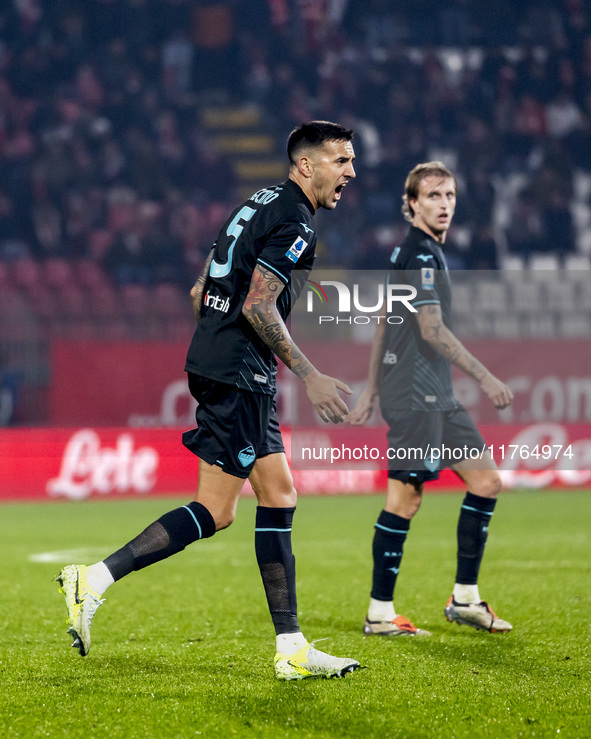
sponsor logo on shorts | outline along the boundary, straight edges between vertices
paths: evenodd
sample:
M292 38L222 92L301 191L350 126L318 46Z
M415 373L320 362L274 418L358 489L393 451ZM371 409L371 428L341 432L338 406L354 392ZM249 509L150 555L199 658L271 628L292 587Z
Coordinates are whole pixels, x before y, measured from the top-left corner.
M294 242L290 248L286 253L286 255L292 262L296 263L308 245L308 243L302 237L298 237Z
M437 401L437 397L433 395L426 395L425 398L425 402L431 403L435 403Z
M267 377L263 375L258 374L254 374L254 380L259 383L262 384L266 384L267 382Z
M251 444L238 453L238 459L243 467L247 467L255 460L256 456L254 449Z

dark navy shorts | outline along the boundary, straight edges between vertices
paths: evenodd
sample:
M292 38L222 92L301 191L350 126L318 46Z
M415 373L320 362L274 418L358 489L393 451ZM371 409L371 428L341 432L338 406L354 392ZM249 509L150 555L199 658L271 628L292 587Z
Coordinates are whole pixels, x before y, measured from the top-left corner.
M392 410L382 408L382 414L389 427L387 436L389 444L388 478L421 483L439 478L441 468L453 466L466 459L476 459L486 448L484 440L466 409L459 403L454 409L448 411Z
M183 443L189 450L209 464L220 466L226 473L245 479L249 476L257 459L273 453L285 452L277 419L275 400L273 396L239 389L229 385L188 373L189 390L198 403L196 411L197 428L183 433Z

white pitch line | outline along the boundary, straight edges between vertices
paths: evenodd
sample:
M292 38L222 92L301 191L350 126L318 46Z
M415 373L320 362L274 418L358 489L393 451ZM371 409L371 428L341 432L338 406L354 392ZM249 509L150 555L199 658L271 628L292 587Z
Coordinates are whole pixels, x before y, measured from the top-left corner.
M28 556L28 561L36 563L65 563L93 561L101 560L109 554L109 550L102 548L79 548L77 549L68 549L45 552L35 553Z

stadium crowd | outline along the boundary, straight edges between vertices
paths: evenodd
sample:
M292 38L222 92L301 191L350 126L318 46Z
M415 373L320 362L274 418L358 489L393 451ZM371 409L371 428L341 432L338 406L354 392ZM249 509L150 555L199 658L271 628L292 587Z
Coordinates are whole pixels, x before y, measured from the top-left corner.
M0 261L10 264L22 257L84 259L97 263L118 283L191 285L230 206L238 202L236 173L231 158L218 154L200 123L199 112L208 106L254 106L260 111L265 127L279 142L302 120L320 118L338 121L357 129L358 177L336 219L321 222L321 255L325 265L379 267L405 228L400 215L400 195L406 173L416 162L440 158L458 173L461 195L450 241L450 262L457 268L496 268L499 254L590 252L591 106L591 13L585 0L531 0L522 3L416 0L411 4L395 4L382 0L355 3L344 0L85 0L11 0L0 8Z

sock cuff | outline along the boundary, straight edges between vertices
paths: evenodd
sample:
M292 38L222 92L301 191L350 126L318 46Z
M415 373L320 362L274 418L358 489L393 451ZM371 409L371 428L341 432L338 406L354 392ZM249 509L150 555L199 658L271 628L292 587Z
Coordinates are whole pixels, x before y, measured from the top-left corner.
M216 532L216 525L212 515L206 507L200 503L195 501L193 501L184 507L191 515L196 524L200 534L198 538L203 539L213 536Z
M410 519L406 519L385 510L382 510L375 525L376 528L390 533L407 535L410 527Z
M462 504L462 508L472 509L484 513L492 514L494 510L497 500L496 498L487 498L475 495L468 491L467 491Z
M255 530L268 529L291 529L295 507L283 508L279 508L258 506L256 510L256 515Z

